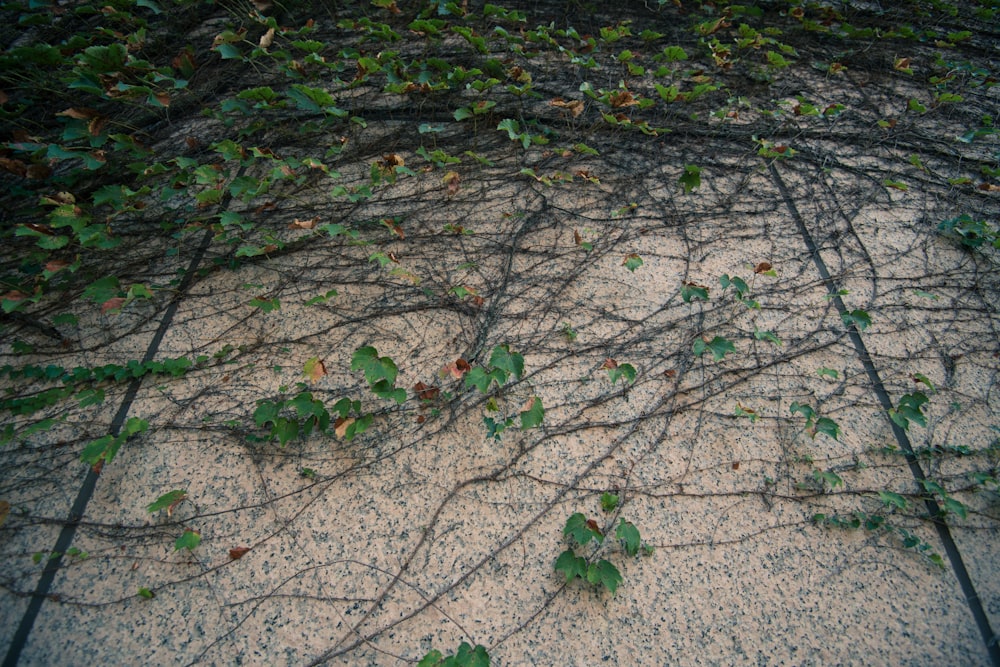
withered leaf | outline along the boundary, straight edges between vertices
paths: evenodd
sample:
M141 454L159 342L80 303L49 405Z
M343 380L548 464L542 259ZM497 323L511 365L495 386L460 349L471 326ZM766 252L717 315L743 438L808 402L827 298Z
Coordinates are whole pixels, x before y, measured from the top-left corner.
M275 28L271 27L260 37L259 44L260 48L265 49L269 48L273 44L275 33Z
M335 422L335 426L334 430L335 434L338 438L345 439L347 430L355 421L355 418L351 417L347 418L337 418Z
M297 218L289 225L289 229L314 229L317 225L320 219L318 215L314 217L306 220L301 220Z
M574 118L580 116L584 109L584 103L579 100L564 101L560 96L550 101L550 106L565 110Z
M99 112L91 108L83 107L73 108L69 108L56 114L58 116L63 116L79 120L88 120L99 116Z
M236 547L229 550L229 556L231 560L238 560L243 556L251 550L247 547Z
M638 104L631 92L627 90L621 90L610 95L609 102L613 108L618 108L630 106Z
M101 313L103 314L112 311L120 310L126 300L124 297L114 297L101 304Z
M436 387L427 385L422 382L419 382L414 385L413 390L421 400L434 400L439 394L440 390Z
M764 261L757 264L754 271L757 274L767 273L765 272L772 270L772 265L768 262Z
M611 358L607 358L601 367L601 369L608 369L608 370L617 368L618 366L617 362Z
M441 375L443 377L449 375L456 379L461 379L465 374L471 370L470 364L463 358L458 358L457 360L448 364L442 368Z
M454 171L448 171L442 179L447 186L448 195L451 196L457 193L460 187L460 177L458 173Z

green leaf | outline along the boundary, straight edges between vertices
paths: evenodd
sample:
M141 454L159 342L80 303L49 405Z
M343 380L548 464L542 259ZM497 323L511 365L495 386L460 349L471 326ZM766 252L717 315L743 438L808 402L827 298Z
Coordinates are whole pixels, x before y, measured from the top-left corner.
M249 303L250 307L259 308L265 313L269 313L280 309L280 302L278 298L270 299L254 298Z
M572 549L568 549L561 553L554 564L554 569L564 573L567 582L577 577L586 578L587 574L587 563L584 558L576 555Z
M928 402L927 396L921 392L915 392L901 397L899 403L895 409L889 409L890 419L905 430L909 429L910 422L913 422L921 426L926 428L927 424L926 417L923 413L923 405Z
M199 533L193 530L187 529L183 533L175 542L175 552L184 549L193 550L198 547L201 541L201 537Z
M807 428L811 427L814 421L816 414L813 408L807 404L801 404L797 402L793 402L790 407L791 414L795 414L797 413L803 415L807 421Z
M640 533L635 525L623 519L620 519L615 535L623 543L626 553L630 556L637 556L641 544Z
M376 348L367 346L357 349L352 357L350 371L362 370L369 385L373 385L380 380L385 380L390 386L394 384L398 371L397 367L393 360L387 356L379 357Z
M271 436L278 438L280 446L284 447L289 442L298 436L300 427L298 420L278 417L275 422L271 430Z
M631 384L635 380L637 373L636 369L631 364L623 363L611 368L607 368L607 371L612 384L615 385L619 379L624 377L625 381Z
M704 301L708 301L709 296L709 288L707 287L688 282L683 282L681 289L681 295L684 302L689 303L696 298Z
M694 343L692 348L695 356L700 357L706 350L710 350L713 356L713 360L718 361L724 359L725 355L729 353L735 353L736 349L733 343L723 337L715 336L712 340L707 342L703 339L697 339Z
M602 585L613 594L616 592L617 588L622 581L622 576L616 567L611 563L605 559L601 559L596 563L592 563L587 569L587 579L591 584Z
M97 303L104 303L113 298L117 297L121 294L120 283L118 278L114 276L107 276L92 283L84 289L83 296Z
M108 434L90 442L84 449L81 454L81 459L85 462L91 465L95 465L102 460L109 449L113 446L115 439L113 435Z
M764 340L772 343L778 346L782 346L782 341L777 336L777 335L770 331L764 331L757 329L755 329L754 335L757 340Z
M899 494L887 491L879 491L879 499L888 507L894 507L901 510L905 510L909 504L906 498Z
M685 193L689 194L695 189L700 188L701 180L700 174L701 172L701 168L695 165L685 165L684 172L679 179L679 183L683 186Z
M833 420L829 418L821 417L816 422L814 429L814 433L823 433L835 440L838 440L840 429L838 424Z
M864 331L867 327L871 325L871 319L868 313L862 310L852 310L841 314L841 319L846 327L853 325L860 331Z
M821 377L826 377L830 378L834 380L838 379L839 375L838 371L825 367L821 367L815 372Z
M523 376L524 368L524 359L522 355L518 353L510 351L510 347L506 343L495 347L492 352L490 359L490 365L503 370L519 379Z
M160 496L152 503L147 506L147 512L154 513L164 509L167 509L178 504L184 500L187 496L186 490L173 490Z
M600 543L603 543L604 536L596 526L596 523L588 520L582 513L573 513L567 520L563 530L563 535L568 536L577 543L581 547L588 545L592 540L596 540Z
M967 507L959 501L953 498L945 496L942 500L942 506L944 511L956 514L963 519L967 519Z
M540 426L544 417L544 408L542 404L542 400L537 396L533 396L530 400L529 407L520 413L521 425L521 429L524 430Z
M644 264L643 260L637 253L632 253L627 255L623 264L629 271L634 272L638 268Z
M600 500L601 507L604 512L609 513L617 509L621 498L617 495L606 492L601 495Z
M152 599L155 597L155 593L149 589L144 587L140 587L137 592L138 596L144 599Z

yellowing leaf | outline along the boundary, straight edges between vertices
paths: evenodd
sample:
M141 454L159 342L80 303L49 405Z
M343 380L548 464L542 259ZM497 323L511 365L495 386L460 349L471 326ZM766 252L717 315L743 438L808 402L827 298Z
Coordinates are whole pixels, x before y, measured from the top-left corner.
M305 363L304 370L307 377L314 383L327 374L324 362L317 357L312 357Z

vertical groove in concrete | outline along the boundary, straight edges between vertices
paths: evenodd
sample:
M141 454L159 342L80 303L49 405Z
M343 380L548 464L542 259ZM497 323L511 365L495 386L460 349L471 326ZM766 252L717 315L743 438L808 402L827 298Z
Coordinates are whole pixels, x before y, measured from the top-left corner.
M1000 667L1000 643L991 626L980 599L948 526L942 518L941 506L932 497L927 496L924 501L970 610L974 618L994 666ZM790 214L793 219L825 286L839 314L843 315L847 309L810 233L773 161L769 165L770 173ZM852 324L848 329L848 335L870 381L881 408L887 413L893 406L891 400L864 342L856 328ZM926 479L905 430L895 423L890 421L893 434L905 457L914 479L920 482Z
M18 663L43 603L48 595L56 574L61 567L62 555L71 547L77 527L96 488L98 473L92 468L88 473L77 494L68 517L59 534L52 551L56 556L48 560L32 595L27 608L14 634L1 667L15 667ZM165 310L159 325L144 354L143 363L153 360L166 333L172 323L181 299L190 286L197 268L200 264L213 238L213 231L207 230L172 300ZM129 384L121 404L110 425L110 434L118 436L143 381L141 377L135 379Z

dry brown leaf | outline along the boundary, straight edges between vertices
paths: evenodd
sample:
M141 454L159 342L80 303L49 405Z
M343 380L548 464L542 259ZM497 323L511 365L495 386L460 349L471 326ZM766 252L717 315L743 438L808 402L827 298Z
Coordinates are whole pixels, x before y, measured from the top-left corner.
M11 173L23 178L27 176L27 165L20 160L0 157L0 169L9 173Z
M71 264L67 261L63 260L51 260L45 264L44 270L50 273L55 273L69 266Z
M574 118L578 117L584 111L584 103L579 100L564 101L560 96L550 101L550 105L554 107L566 110Z
M314 217L306 220L301 220L297 218L289 225L289 229L314 229L317 225L320 219L318 215Z
M0 527L5 522L10 510L10 506L9 502L4 500L0 500Z
M338 418L335 422L335 434L338 438L345 439L347 429L355 422L355 418L351 417L347 418Z
M902 57L895 60L894 67L896 70L903 71L910 69L910 58Z
M767 273L765 272L772 270L772 265L768 262L764 261L757 264L754 271L757 274Z
M437 387L427 385L422 382L419 382L414 385L413 389L420 400L434 400L439 395L440 391Z
M977 185L978 189L982 191L991 192L1000 191L1000 185L991 184L984 182Z
M88 131L90 135L96 137L101 135L104 128L108 122L108 118L104 116L97 116L88 123Z
M94 109L85 107L75 108L69 108L56 114L58 116L63 116L79 120L88 120L99 116L99 112Z
M601 369L608 369L608 370L617 368L618 366L617 362L611 358L607 358L601 367Z
M42 164L33 164L28 166L26 173L28 179L43 180L51 176L52 170L49 166Z
M229 556L231 560L238 560L243 556L251 550L247 547L236 547L229 550Z
M630 106L638 104L631 92L627 90L623 90L611 94L609 100L610 103L613 108L618 108Z
M458 192L460 187L460 177L458 173L454 171L448 171L445 175L442 180L447 185L448 195L452 196Z
M574 240L576 245L579 246L582 244L583 240L578 230L574 229Z
M260 48L265 49L269 48L273 43L275 34L275 30L272 26L260 37L259 44Z

